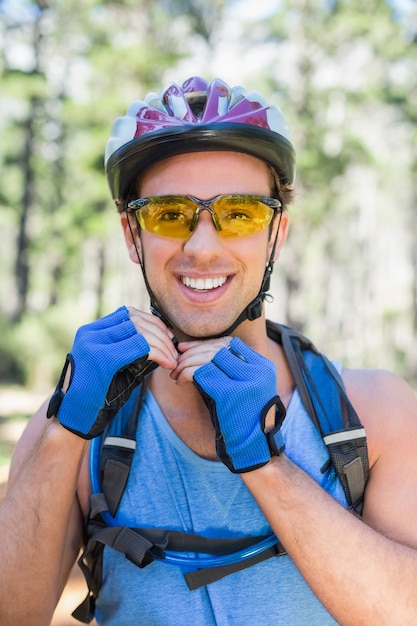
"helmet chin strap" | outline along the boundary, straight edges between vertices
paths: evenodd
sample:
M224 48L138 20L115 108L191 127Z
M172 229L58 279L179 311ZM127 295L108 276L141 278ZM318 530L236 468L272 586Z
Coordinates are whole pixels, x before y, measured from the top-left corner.
M261 317L263 309L263 304L270 286L270 278L273 270L274 256L278 239L282 216L282 210L279 214L279 220L277 230L269 259L265 269L260 289L257 295L245 308L233 323L225 330L219 333L203 337L207 339L217 338L229 335L244 321L252 321ZM150 298L150 309L153 314L161 319L171 330L175 327L170 320L157 304L154 295L147 278L144 261L140 256L129 217L129 213L127 213L127 221L139 264L141 268L146 288ZM198 340L202 337L194 337Z

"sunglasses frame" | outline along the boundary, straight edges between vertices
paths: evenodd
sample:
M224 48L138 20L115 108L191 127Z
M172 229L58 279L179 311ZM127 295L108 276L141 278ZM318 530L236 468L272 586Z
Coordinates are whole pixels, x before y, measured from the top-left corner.
M214 203L225 197L246 199L248 198L264 204L275 212L282 210L282 203L276 198L264 196L245 194L221 194L207 200L203 200L191 195L177 195L155 196L143 197L130 201L127 205L127 209L135 213L135 216L139 223L138 213L143 208L148 205L151 199L178 198L182 198L190 200L197 205L189 227L190 234L194 230L200 214L203 210L207 210L211 215L214 224L218 232L222 232L222 227L218 216L213 207ZM269 225L272 221L274 216L272 216Z

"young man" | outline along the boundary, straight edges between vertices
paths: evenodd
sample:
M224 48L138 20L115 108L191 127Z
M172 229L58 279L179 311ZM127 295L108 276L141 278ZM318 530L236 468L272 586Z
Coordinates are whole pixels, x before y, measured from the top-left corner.
M190 591L184 579L193 559L157 558L141 570L119 551L105 547L96 611L97 622L108 625L153 624L286 624L417 624L417 402L408 385L385 372L342 370L345 387L367 433L370 471L361 518L350 511L334 472L321 471L328 455L303 406L281 346L269 337L262 305L270 273L284 243L288 227L287 207L294 178L294 153L282 114L258 96L221 83L194 78L133 104L126 116L115 121L105 159L111 190L118 207L131 261L140 264L151 300L153 314L125 307L79 330L54 396L31 420L15 452L5 509L5 544L1 546L0 614L1 624L47 625L82 543L83 523L90 497L89 448L118 412L132 413L132 396L139 416L133 460L128 483L114 519L116 526L167 529L213 538L278 537L287 554L248 566Z

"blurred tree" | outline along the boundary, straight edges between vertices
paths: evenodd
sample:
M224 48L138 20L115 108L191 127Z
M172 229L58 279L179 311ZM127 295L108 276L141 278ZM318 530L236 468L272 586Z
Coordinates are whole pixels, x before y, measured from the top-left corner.
M262 75L265 88L280 94L280 101L293 129L298 159L297 195L292 217L295 223L284 257L286 317L289 324L303 329L328 349L344 355L351 364L394 366L409 377L415 366L410 310L415 310L415 295L410 287L410 256L415 254L415 183L410 167L415 144L415 97L409 97L416 92L416 56L414 35L407 30L407 19L384 0L336 0L318 3L311 0L282 1L274 14L256 24L248 24L246 35L252 46L270 44L270 61Z
M96 296L103 292L104 267L106 262L106 207L109 201L103 175L103 151L111 119L126 106L127 102L158 82L162 73L188 52L186 35L196 31L207 39L210 35L209 29L219 17L223 3L219 1L209 10L196 2L163 3L122 1L108 2L71 0L64 2L23 2L13 10L3 2L3 58L2 79L6 113L9 117L10 141L0 155L5 163L1 174L6 181L12 167L17 185L12 201L9 193L1 198L4 205L14 209L19 217L15 269L17 291L13 315L18 321L35 299L35 308L55 305L68 287L68 277L82 272L83 244L91 235L103 264L96 285ZM36 267L36 279L30 276L30 269ZM79 289L79 281L73 280L73 287ZM97 312L103 309L98 297ZM35 283L40 285L37 299ZM172 29L172 17L178 20Z
M107 210L112 205L104 178L103 155L111 121L125 110L128 103L161 82L166 70L191 53L195 37L210 40L210 30L220 18L225 0L218 0L210 7L192 0L175 3L155 3L149 0L59 0L55 2L20 0L0 2L0 75L2 86L0 103L2 142L0 146L0 224L5 234L5 245L0 251L0 260L5 269L5 279L0 286L0 315L9 317L16 325L26 317L52 308L60 313L63 324L74 329L82 315L100 315L121 302L120 273L115 276L121 239L115 213ZM142 288L138 278L136 292Z

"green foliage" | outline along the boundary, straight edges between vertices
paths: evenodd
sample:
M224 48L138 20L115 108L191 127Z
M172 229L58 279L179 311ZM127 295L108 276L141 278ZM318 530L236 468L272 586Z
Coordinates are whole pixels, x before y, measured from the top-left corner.
M18 343L16 339L16 327L10 327L10 321L3 317L0 317L0 379L3 384L26 384L26 379L25 364L22 362L21 355L18 349Z
M415 132L417 91L415 34L409 28L413 23L383 0L318 2L300 0L282 3L273 16L246 26L247 43L254 51L266 41L272 52L270 62L259 80L277 95L294 134L294 142L298 152L297 165L296 204L292 209L292 230L280 268L285 288L287 322L301 328L332 354L345 354L345 360L352 365L379 365L398 370L410 379L416 378L416 307L410 285L417 285L415 254L417 235L415 224L416 187L411 164L416 161ZM406 282L408 272L412 280Z
M73 299L66 299L64 303L59 306L51 307L42 312L42 317L35 312L26 314L19 324L11 327L7 319L0 318L0 378L2 385L9 383L25 385L48 392L54 387L64 364L65 356L70 350L76 328L84 322L81 312L75 304Z

